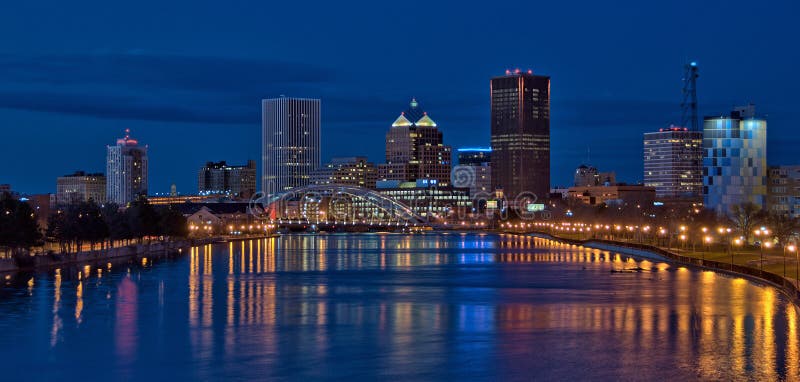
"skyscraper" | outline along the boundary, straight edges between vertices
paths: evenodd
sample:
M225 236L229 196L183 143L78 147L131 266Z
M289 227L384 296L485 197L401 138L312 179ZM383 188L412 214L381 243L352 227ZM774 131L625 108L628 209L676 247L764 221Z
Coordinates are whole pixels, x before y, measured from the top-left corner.
M280 193L309 184L311 173L321 166L320 148L321 130L320 120L321 112L320 99L282 98L262 100L262 175L261 183L262 191L267 194Z
M703 133L699 131L691 131L687 128L671 126L667 128L663 128L656 132L649 132L644 134L644 185L656 188L656 197L668 200L682 200L699 202L702 198L703 182L702 170L703 166Z
M523 72L518 71L507 71L505 76L496 77L491 80L491 112L492 184L495 189L502 189L505 196L512 204L517 197L545 199L549 196L550 182L550 77L535 75L531 71Z
M704 205L722 214L730 213L732 206L746 202L751 202L763 208L765 207L767 188L767 121L755 118L755 106L749 105L734 109L728 117L706 117L704 121L703 138L703 185Z
M416 100L412 99L408 109L402 113L392 124L386 136L386 164L379 165L379 180L397 180L403 182L412 182L418 179L427 179L436 180L438 185L447 186L450 181L450 176L452 156L451 147L443 144L443 133L437 129L437 125L420 107Z
M126 129L124 138L118 139L115 146L107 146L106 197L108 201L123 206L134 200L139 195L147 195L148 185L148 147L139 145L138 141L130 137L130 130Z

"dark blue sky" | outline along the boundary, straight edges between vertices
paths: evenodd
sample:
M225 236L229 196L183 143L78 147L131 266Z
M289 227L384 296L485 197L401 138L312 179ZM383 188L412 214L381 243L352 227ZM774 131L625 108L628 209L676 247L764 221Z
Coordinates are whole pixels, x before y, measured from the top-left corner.
M150 146L150 192L167 192L173 182L182 193L196 193L196 170L207 160L241 163L260 156L260 99L282 95L323 98L323 160L342 155L368 155L375 163L383 161L385 131L414 95L444 131L446 143L455 147L489 144L489 79L509 68L530 69L552 77L552 176L554 184L568 184L573 168L585 161L587 148L591 148L591 162L603 170L616 170L621 181L641 181L641 133L679 122L683 64L694 59L700 64L699 94L701 115L726 113L732 105L753 102L768 119L770 164L800 163L797 151L800 95L797 3L792 1L665 1L658 5L648 1L560 2L549 1L495 2L482 6L451 2L393 2L139 1L135 2L71 1L9 1L0 8L0 181L22 192L55 192L55 177L78 170L105 171L105 148L130 127L135 137Z

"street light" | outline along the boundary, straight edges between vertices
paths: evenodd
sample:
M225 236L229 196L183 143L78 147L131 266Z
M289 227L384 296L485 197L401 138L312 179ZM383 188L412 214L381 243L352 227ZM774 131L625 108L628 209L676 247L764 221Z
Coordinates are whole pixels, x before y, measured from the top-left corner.
M709 236L705 236L704 239L705 244L706 242L706 250L709 251L710 251L710 244L712 240L713 239ZM703 255L702 259L704 262L704 257L705 251L702 251ZM707 229L703 228L704 232Z
M789 250L790 252L794 252L797 250L796 249L795 245L790 245L788 246L784 246L783 254L784 260L784 277L786 277L786 251Z
M796 250L796 249L795 245L789 245L787 249L791 252L795 252L796 260L795 269L796 267L796 288L800 288L800 276L800 267L797 265L800 265L800 258L797 258L800 256Z

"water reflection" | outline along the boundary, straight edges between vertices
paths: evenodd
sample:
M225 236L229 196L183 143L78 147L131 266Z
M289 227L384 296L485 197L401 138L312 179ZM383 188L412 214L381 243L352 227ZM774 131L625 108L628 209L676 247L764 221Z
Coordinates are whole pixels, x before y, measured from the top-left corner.
M35 333L41 326L49 335L41 346L33 338L24 342L32 354L47 354L41 377L56 378L72 375L87 358L112 361L94 365L102 375L133 380L150 379L152 366L169 360L170 367L160 369L159 379L234 379L352 377L368 379L640 379L643 365L659 365L646 371L654 379L739 379L778 380L798 377L800 361L796 310L775 289L736 278L679 267L660 261L634 259L617 253L568 245L530 237L465 234L433 235L364 235L297 235L192 248L184 258L143 260L136 263L101 267L82 266L34 276L14 295L14 285L0 290L0 330L16 324L15 333ZM23 365L33 362L10 351L19 335L0 338L1 357Z

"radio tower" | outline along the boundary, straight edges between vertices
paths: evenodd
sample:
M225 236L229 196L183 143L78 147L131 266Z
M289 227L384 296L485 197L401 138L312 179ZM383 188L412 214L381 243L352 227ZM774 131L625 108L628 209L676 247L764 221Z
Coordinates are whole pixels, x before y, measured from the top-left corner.
M698 117L696 80L699 77L697 64L695 61L685 65L685 72L683 80L684 84L683 89L682 116L681 124L685 127L689 127L691 131L699 131L699 124Z

